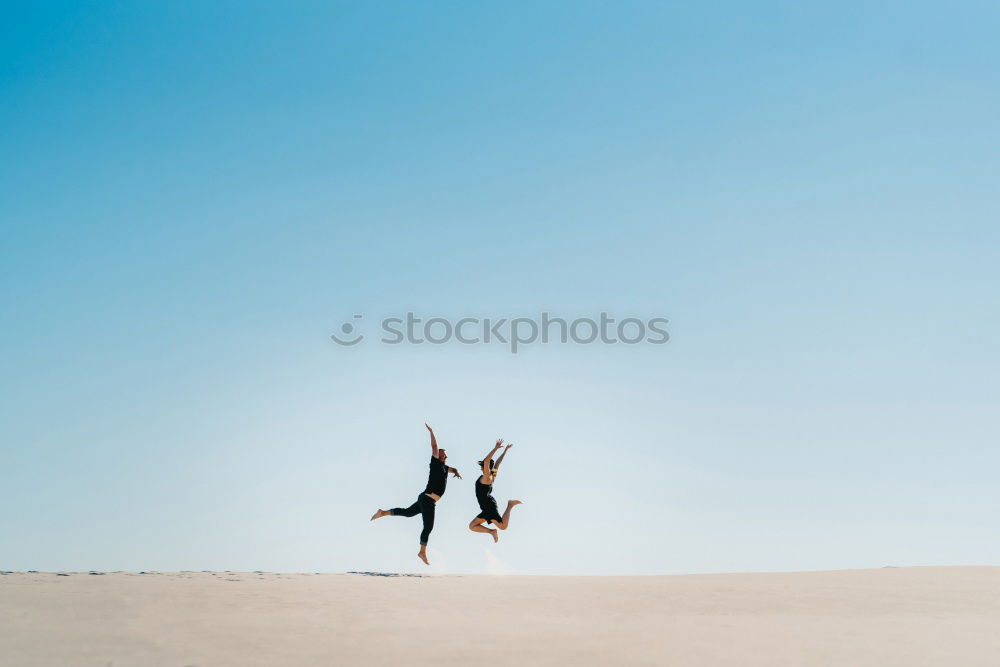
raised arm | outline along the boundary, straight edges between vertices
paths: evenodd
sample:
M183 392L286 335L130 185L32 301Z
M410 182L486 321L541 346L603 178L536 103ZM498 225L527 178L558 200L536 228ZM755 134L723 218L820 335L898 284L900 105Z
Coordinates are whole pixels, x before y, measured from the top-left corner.
M432 451L432 455L435 459L438 455L438 447L435 435L432 428L427 424L425 422L425 426L430 434L431 443Z
M492 479L491 468L492 468L491 463L493 455L502 447L503 441L502 439L498 439L495 445L487 454L483 459L481 469L481 473L488 479Z
M504 447L504 451L503 451L498 459L497 458L494 474L499 471L501 465L506 455L506 454L513 445L509 444Z

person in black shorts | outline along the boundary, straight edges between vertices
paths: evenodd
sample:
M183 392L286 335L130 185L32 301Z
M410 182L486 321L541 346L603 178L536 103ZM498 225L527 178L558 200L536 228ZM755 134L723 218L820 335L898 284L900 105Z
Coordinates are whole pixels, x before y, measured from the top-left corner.
M434 520L436 503L445 493L448 473L453 474L456 478L462 479L457 469L445 465L447 457L446 450L438 448L434 432L426 423L425 428L430 432L432 455L429 466L429 473L427 485L424 491L418 495L417 499L409 508L395 508L388 510L378 509L370 519L374 520L389 515L395 516L412 517L420 513L423 523L423 529L420 535L420 548L418 556L424 563L429 565L426 553L426 548L429 536L434 526Z
M499 539L498 530L505 530L509 527L511 510L515 506L523 503L519 500L509 500L504 515L500 515L496 501L492 495L492 487L500 468L501 463L512 445L508 443L496 463L492 458L495 453L503 447L503 440L499 438L493 448L483 460L478 462L480 467L481 475L477 480L475 486L476 495L481 511L469 524L469 528L474 532L490 534L497 543ZM488 523L493 524L497 528L488 528L483 525Z

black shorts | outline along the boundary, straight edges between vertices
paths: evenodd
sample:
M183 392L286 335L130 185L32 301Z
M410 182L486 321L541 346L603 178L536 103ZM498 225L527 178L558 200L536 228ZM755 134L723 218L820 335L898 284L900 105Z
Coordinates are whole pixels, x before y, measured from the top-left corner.
M497 506L496 501L491 499L493 501L485 505L481 505L481 511L476 518L484 519L487 523L500 522L502 519Z

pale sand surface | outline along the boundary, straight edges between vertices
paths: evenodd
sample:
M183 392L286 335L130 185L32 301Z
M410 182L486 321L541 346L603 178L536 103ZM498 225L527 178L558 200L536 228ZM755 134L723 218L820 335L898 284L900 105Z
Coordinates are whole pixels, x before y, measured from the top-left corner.
M914 568L794 573L627 577L436 576L374 576L358 574L190 573L115 573L103 574L10 573L0 576L0 664L20 666L132 666L439 665L737 665L1000 665L1000 567Z

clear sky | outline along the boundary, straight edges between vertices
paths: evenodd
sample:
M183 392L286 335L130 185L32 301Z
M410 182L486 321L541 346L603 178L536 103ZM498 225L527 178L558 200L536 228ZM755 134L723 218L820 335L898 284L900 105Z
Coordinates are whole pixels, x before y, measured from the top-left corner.
M411 503L426 480L428 421L466 479L449 483L429 546L434 572L622 574L1000 563L997 408L1000 403L1000 190L1000 12L994 3L455 2L324 3L29 3L8 7L0 29L0 569L415 570L419 519L367 520L375 508ZM534 345L513 356L501 346L336 346L328 336L358 312L366 325L406 310L429 316L664 316L671 320L667 345ZM475 512L473 464L499 436L516 443L494 492L524 500L498 546L465 528Z

